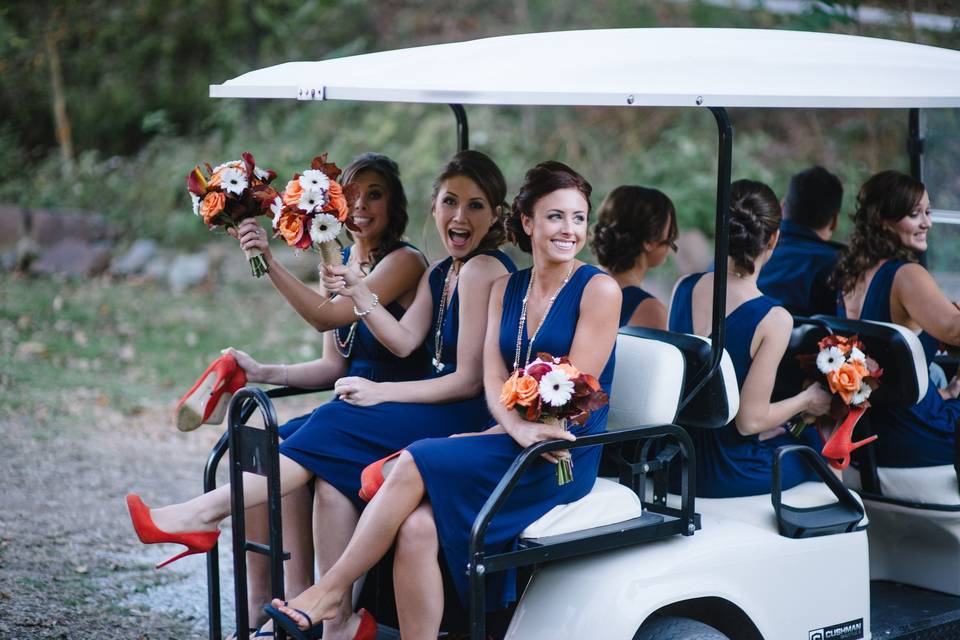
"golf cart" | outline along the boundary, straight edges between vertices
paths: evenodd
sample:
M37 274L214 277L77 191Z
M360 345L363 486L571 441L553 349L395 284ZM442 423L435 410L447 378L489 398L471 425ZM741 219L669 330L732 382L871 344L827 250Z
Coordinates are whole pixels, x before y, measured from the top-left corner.
M511 568L530 567L503 635L513 639L564 638L654 639L907 638L923 627L943 633L960 619L960 590L890 569L932 513L916 504L892 506L914 510L905 531L899 510L881 508L874 492L866 491L862 502L829 471L817 453L802 446L783 447L777 456L802 456L824 481L781 490L776 468L769 494L741 498L696 500L695 453L686 429L721 428L736 415L739 400L735 376L724 348L726 269L716 270L711 339L660 331L625 328L619 336L609 432L581 438L573 446L605 446L618 464L616 478L600 478L587 498L556 509L528 527L515 551L484 555L484 531L524 470L544 452L570 447L566 442L542 442L524 451L490 497L474 525L470 546L470 634L476 640L485 639L484 584L486 574ZM960 52L898 42L832 34L728 29L624 29L528 34L370 54L317 62L294 62L254 71L210 88L211 97L437 103L451 105L457 121L458 149L470 145L466 105L681 107L710 110L719 129L714 264L726 264L733 128L726 108L909 108L916 173L920 172L919 108L960 108ZM884 379L884 401L910 404L923 395L928 375L910 333L872 323L816 318L798 322L793 348L799 349L819 331L862 334L891 377ZM295 391L245 389L234 396L228 432L211 454L206 478L209 489L218 463L229 443L234 480L243 471L269 472L276 455L276 418L270 398ZM283 595L278 490L269 501L274 521L269 548L251 546L243 537L242 518L234 520L237 628L246 630L244 549L272 553L274 594ZM939 546L915 545L908 557L924 574L931 566L960 583L960 521L947 518L932 525L926 540L948 540ZM216 550L211 552L211 638L220 638ZM915 589L872 585L870 577L899 581L950 595ZM681 492L668 494L669 467L680 467ZM249 428L246 420L259 409L267 429ZM243 513L242 495L235 491L233 513ZM883 528L886 543L870 533ZM878 619L894 620L881 630ZM900 624L910 614L912 628Z

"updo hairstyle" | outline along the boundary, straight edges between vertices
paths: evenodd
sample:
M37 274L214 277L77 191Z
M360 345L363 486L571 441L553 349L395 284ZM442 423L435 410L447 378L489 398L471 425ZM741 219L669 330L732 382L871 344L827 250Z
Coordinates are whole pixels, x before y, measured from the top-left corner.
M460 176L470 179L482 190L489 204L497 215L486 234L481 240L474 252L479 253L496 249L506 241L505 219L510 206L505 201L507 188L505 179L500 169L494 161L484 153L473 150L465 150L457 153L446 163L433 183L432 204L435 205L441 186L446 180Z
M764 183L745 179L736 181L731 184L731 195L729 229L729 255L735 266L749 274L753 274L755 269L754 263L767 247L772 236L778 231L782 216L780 204L773 190Z
M388 221L379 243L370 253L370 268L374 266L384 257L401 243L409 220L407 196L400 178L400 171L397 163L386 155L372 152L365 152L357 157L345 168L341 177L341 184L346 185L351 182L363 171L373 171L383 179L388 195Z
M545 161L527 171L522 185L513 202L510 214L506 221L507 237L524 252L530 253L532 249L530 237L523 228L521 216L532 217L535 204L543 197L555 191L566 189L575 189L583 195L587 203L588 213L591 209L590 200L592 188L587 180L568 166L558 161Z
M612 273L621 273L634 267L638 256L646 251L643 244L648 243L656 245L662 242L663 229L668 228L666 242L671 243L676 240L678 233L675 208L671 200L660 190L638 186L621 185L610 192L600 206L591 244L592 249L600 264Z
M833 278L835 286L843 292L851 291L866 271L882 260L915 261L919 258L913 250L903 245L895 231L889 227L909 214L917 207L926 190L922 182L898 171L888 170L873 175L861 187L857 197L857 208L852 217L854 228L849 241L849 250L838 262Z

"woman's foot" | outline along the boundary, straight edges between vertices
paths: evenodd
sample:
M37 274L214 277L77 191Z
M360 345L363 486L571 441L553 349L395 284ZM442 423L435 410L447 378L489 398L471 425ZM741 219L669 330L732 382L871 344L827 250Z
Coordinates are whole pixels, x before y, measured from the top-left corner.
M319 586L315 585L288 602L278 599L274 599L271 604L278 610L294 621L301 630L306 630L315 624L320 624L320 621L333 619L337 617L345 594L322 590Z
M150 509L150 516L158 528L164 531L174 533L187 532L218 531L218 522L208 522L201 518L189 515L181 505L172 505L166 507Z

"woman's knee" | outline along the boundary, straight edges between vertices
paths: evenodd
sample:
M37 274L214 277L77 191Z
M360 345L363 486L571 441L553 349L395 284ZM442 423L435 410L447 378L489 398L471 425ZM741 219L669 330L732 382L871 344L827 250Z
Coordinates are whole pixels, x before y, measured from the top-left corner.
M407 451L403 451L397 459L397 461L387 478L387 482L392 482L394 484L409 484L422 485L422 479L416 463L412 455Z
M429 547L434 548L437 544L437 533L432 511L428 505L422 505L412 512L401 525L397 537L397 543L398 549L420 548Z

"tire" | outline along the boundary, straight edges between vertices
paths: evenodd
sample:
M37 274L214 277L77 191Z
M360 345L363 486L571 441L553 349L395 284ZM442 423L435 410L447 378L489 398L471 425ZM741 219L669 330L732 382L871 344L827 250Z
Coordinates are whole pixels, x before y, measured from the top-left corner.
M657 617L650 619L644 623L634 636L634 640L729 640L728 636L708 625L692 619L675 617Z

